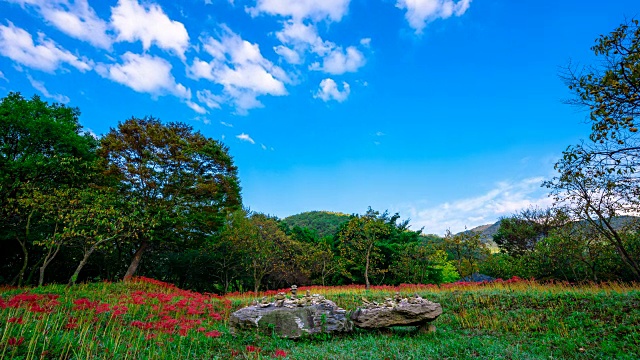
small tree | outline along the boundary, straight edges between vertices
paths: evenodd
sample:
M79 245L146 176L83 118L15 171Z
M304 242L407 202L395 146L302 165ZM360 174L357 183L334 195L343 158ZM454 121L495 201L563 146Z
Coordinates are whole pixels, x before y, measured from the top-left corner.
M577 71L570 67L564 77L568 86L576 95L569 103L587 108L590 114L589 118L592 123L592 130L588 141L568 148L556 165L559 175L545 184L552 190L557 202L566 205L576 219L586 221L614 246L621 259L632 272L636 280L640 282L640 265L635 254L625 244L624 233L615 228L613 221L617 215L640 213L640 179L637 172L640 161L640 142L637 119L640 112L640 28L638 20L632 20L608 34L600 36L592 50L596 56L603 58L597 65Z

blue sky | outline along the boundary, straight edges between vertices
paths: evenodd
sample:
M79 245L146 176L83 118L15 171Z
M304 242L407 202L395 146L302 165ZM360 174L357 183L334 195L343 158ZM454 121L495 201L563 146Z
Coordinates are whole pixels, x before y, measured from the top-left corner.
M589 136L586 112L562 103L571 96L559 76L569 61L581 67L596 62L589 49L598 35L609 32L626 19L640 15L638 0L592 1L588 0L538 1L488 0L117 0L0 0L0 97L12 90L81 108L83 126L99 136L129 117L151 115L165 121L183 121L210 137L224 141L238 166L245 205L254 210L284 217L304 211L321 210L362 213L369 207L397 212L428 233L443 234L447 228L455 232L494 221L528 206L551 204L540 182L554 175L553 165L565 147Z

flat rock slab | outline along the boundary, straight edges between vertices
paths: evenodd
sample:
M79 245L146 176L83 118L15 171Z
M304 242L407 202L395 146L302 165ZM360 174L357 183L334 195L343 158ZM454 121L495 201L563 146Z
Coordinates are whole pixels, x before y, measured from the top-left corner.
M353 330L353 325L347 315L346 310L339 308L334 302L324 299L320 301L310 301L306 303L291 300L277 301L273 303L255 305L243 308L231 314L229 321L230 328L233 334L239 330L256 329L269 334L273 331L282 338L294 339L313 334L320 333L347 332Z
M351 319L356 327L366 329L377 329L398 326L417 326L422 327L426 326L429 322L433 321L442 314L442 308L440 304L417 297L407 299L402 299L398 301L391 301L381 304L367 304L366 307L358 309L351 314Z

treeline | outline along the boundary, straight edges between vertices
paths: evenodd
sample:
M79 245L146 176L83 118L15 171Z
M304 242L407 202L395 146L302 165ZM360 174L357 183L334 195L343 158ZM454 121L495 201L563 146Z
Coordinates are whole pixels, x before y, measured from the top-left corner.
M316 213L305 218L312 221L307 228L296 225L304 216L283 221L268 215L246 211L242 206L237 170L225 146L181 123L165 124L154 118L133 118L120 123L99 139L83 131L78 121L79 110L57 104L48 104L36 96L27 100L18 93L11 93L0 102L0 245L0 282L12 285L39 285L52 282L72 284L81 281L128 279L138 273L201 291L222 292L282 287L294 284L396 284L404 282L437 283L455 281L463 271L464 261L452 261L444 243L410 229L407 221L400 221L398 214L381 213L370 209L362 215Z

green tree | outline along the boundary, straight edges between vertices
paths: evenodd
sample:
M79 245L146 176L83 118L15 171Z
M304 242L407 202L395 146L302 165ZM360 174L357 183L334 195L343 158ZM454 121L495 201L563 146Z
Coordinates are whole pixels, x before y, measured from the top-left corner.
M378 269L378 264L382 258L381 249L384 243L389 241L391 231L388 224L389 218L386 212L382 214L369 208L367 212L363 215L354 215L348 223L338 232L339 246L341 255L363 273L366 289L370 289L370 282L369 275L372 270L383 271L385 269Z
M47 204L44 200L56 200L52 195L55 189L83 186L87 181L85 174L86 165L95 159L94 151L97 143L94 138L83 132L78 120L79 110L59 104L48 104L35 95L30 101L18 93L9 93L0 103L0 173L0 241L18 241L22 254L22 264L12 283L21 285L30 260L30 252L35 242L52 239L56 228L55 221L45 215ZM40 201L32 202L28 204L23 201L38 193Z
M236 169L226 147L217 141L204 136L187 125L180 123L162 124L159 120L147 117L142 119L132 118L122 123L102 138L98 154L104 162L107 175L114 176L119 180L121 193L125 200L138 202L142 227L135 234L137 249L123 279L127 280L134 275L145 251L153 244L176 244L202 241L209 235L219 230L223 223L227 212L235 210L241 206L240 189Z
M608 34L600 36L592 50L600 60L597 65L579 70L570 67L565 77L566 84L576 95L569 103L588 108L593 129L587 141L567 148L555 167L560 174L546 184L552 191L557 202L567 206L575 220L584 220L611 243L622 260L631 271L636 281L640 281L640 265L634 252L625 243L625 233L616 229L613 222L617 215L636 214L640 208L640 183L637 170L640 163L640 145L637 119L640 107L640 28L637 20L632 20ZM638 225L629 231L637 231Z
M454 235L447 229L443 244L446 251L450 254L454 261L458 273L463 277L470 275L478 271L480 262L488 256L489 251L485 244L480 241L481 234L467 231L459 233Z
M516 257L524 255L534 250L537 243L548 235L552 230L560 228L566 225L569 221L569 217L563 209L555 208L537 209L539 208L529 208L511 216L501 219L500 225L493 237L494 242L497 244L501 251Z

